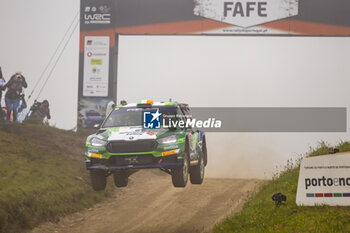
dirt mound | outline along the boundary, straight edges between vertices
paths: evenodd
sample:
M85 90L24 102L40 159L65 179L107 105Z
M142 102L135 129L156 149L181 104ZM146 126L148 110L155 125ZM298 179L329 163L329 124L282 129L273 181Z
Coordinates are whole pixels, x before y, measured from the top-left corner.
M38 125L0 125L0 232L20 232L25 229L32 228L45 221L55 221L60 217L92 206L103 199L111 193L114 188L110 185L107 190L103 192L94 192L90 185L89 175L85 168L84 159L84 146L86 137L73 132L61 130L46 126Z
M0 141L11 144L18 143L19 140L21 144L22 143L32 143L44 150L54 151L66 156L83 161L84 159L84 151L85 141L88 134L78 133L71 131L61 130L56 128L40 125L22 124L20 125L0 125ZM10 136L17 140L5 140Z

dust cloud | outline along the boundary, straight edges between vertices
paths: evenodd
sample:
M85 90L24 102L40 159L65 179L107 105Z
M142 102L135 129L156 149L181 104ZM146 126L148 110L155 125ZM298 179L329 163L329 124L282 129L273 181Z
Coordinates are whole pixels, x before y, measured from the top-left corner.
M206 177L219 178L247 178L270 179L273 173L278 169L277 165L280 164L279 151L270 144L268 144L263 141L256 139L260 136L242 133L207 133L208 163L206 170Z

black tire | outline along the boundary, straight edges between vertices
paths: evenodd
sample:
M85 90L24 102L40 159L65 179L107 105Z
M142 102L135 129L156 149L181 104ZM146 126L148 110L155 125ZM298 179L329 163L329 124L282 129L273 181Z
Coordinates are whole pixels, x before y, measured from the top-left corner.
M116 187L126 187L128 184L128 174L125 172L117 172L113 174L114 183Z
M101 171L90 171L90 175L92 187L95 191L100 191L105 189L107 182L107 177L105 172Z
M203 155L204 166L206 166L208 161L207 154L206 139L207 138L203 137L202 147L202 151Z
M198 164L195 166L190 167L190 180L192 184L202 184L204 179L204 171L205 165L203 156L203 152L201 152L199 158Z
M188 179L189 171L189 152L188 147L186 142L186 148L184 158L184 165L176 168L171 169L172 182L175 188L176 187L185 187L187 183Z

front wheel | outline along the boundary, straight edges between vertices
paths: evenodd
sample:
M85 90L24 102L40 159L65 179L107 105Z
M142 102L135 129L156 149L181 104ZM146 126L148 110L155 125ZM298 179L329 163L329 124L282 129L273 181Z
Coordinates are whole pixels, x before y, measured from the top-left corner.
M125 172L117 172L113 174L114 183L116 187L126 187L128 184L128 174Z
M175 168L174 168L171 170L172 182L175 188L176 187L185 187L187 183L188 179L189 169L189 157L187 151L184 156L184 159L183 166Z
M95 191L100 191L105 189L107 182L107 177L105 172L103 171L90 171L90 175L92 187Z

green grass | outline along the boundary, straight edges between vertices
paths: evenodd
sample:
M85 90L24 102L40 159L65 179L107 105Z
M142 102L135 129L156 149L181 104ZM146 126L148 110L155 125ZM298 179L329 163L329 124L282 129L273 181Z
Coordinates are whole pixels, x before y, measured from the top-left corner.
M336 233L343 232L350 232L350 207L335 207L325 206L303 207L296 205L296 195L299 171L299 167L298 162L293 164L291 163L287 164L286 170L266 183L245 205L242 211L220 223L215 226L213 231L214 233L229 232L320 232L332 232ZM309 151L308 156L314 156L326 154L333 148L325 142L321 142L318 147ZM271 199L272 195L277 192L281 192L287 196L287 203L277 208ZM350 142L340 142L337 146L341 152L350 151Z
M81 210L94 204L102 200L106 196L110 195L111 189L101 192L94 192L90 186L88 174L84 166L84 162L83 157L85 136L79 135L74 133L43 126L17 125L12 126L0 126L0 232L18 232L35 226L44 221L58 221L60 217L73 212Z

